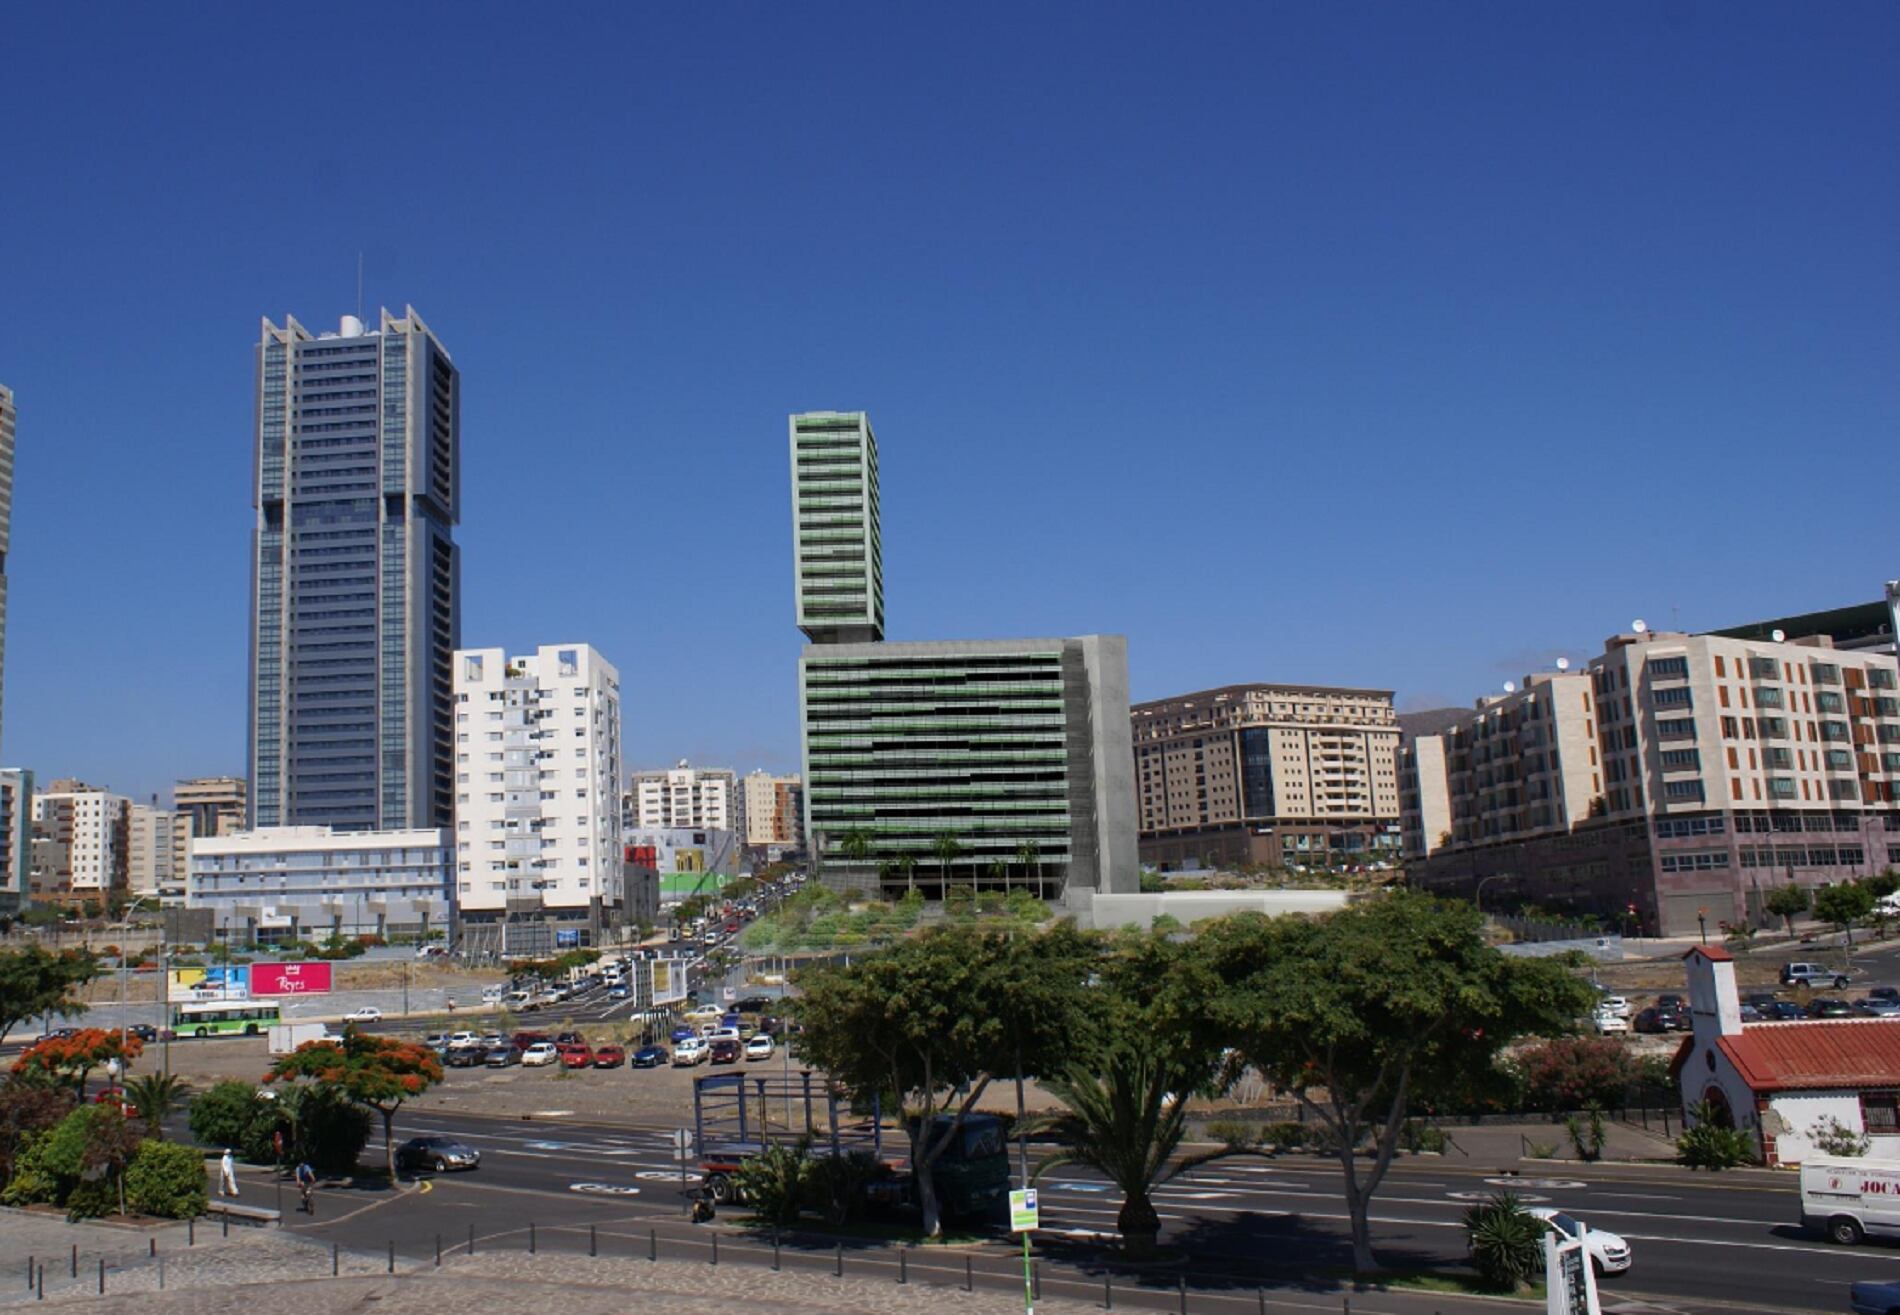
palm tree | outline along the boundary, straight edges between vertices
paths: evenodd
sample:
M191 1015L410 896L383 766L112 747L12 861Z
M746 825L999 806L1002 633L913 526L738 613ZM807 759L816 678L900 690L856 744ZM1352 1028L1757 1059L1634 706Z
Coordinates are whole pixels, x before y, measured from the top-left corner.
M901 854L894 862L895 868L902 874L907 886L907 894L915 893L914 872L917 860L914 856L907 854Z
M1058 1078L1044 1079L1044 1087L1068 1108L1037 1121L1038 1130L1050 1130L1065 1148L1036 1166L1034 1179L1061 1165L1078 1164L1098 1170L1125 1194L1116 1222L1127 1257L1135 1261L1153 1257L1161 1222L1152 1198L1155 1190L1183 1172L1210 1161L1251 1152L1251 1148L1232 1144L1175 1160L1174 1155L1186 1132L1187 1094L1206 1080L1205 1066L1184 1061L1152 1032L1130 1031L1091 1061L1100 1072L1077 1065Z
M150 1138L163 1140L163 1123L168 1117L185 1107L189 1094L189 1083L169 1073L159 1073L129 1080L124 1083L127 1103L136 1117L145 1123Z
M940 897L949 884L951 864L963 848L955 833L943 832L938 834L933 842L932 848L940 863L941 874Z
M1025 840L1019 845L1016 855L1018 861L1023 864L1026 870L1033 870L1038 898L1041 898L1040 863L1039 847L1034 840Z
M869 857L874 837L866 827L854 826L844 832L839 840L838 847L843 854L854 863L863 864Z
M1000 881L1007 892L1008 886L1008 863L998 856L989 863L988 870L993 881Z

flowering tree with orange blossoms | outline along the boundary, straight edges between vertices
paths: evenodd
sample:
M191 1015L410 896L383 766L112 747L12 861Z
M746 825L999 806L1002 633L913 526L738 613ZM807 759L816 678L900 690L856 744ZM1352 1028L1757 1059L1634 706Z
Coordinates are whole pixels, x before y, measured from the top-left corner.
M13 1064L12 1071L19 1075L42 1074L57 1082L71 1081L83 1096L85 1080L92 1069L116 1058L128 1067L142 1052L143 1042L137 1035L88 1027L66 1037L48 1037L28 1048Z
M404 1102L443 1081L443 1068L437 1056L425 1046L390 1037L366 1034L351 1026L340 1042L320 1041L305 1043L293 1053L279 1059L265 1076L266 1083L304 1081L341 1092L348 1099L380 1114L385 1134L386 1166L392 1182L396 1176L393 1141L393 1118Z

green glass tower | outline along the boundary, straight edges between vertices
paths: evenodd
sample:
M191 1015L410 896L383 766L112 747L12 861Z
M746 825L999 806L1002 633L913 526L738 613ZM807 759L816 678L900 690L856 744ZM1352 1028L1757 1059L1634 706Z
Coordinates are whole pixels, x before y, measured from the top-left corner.
M883 638L884 626L877 445L868 417L862 412L823 412L795 414L790 419L797 623L813 643L877 642Z

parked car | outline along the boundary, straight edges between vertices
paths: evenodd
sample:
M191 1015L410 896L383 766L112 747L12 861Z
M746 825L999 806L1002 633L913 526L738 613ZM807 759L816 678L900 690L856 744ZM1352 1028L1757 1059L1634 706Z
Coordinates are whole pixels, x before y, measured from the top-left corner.
M1811 1001L1807 1009L1807 1016L1814 1019L1835 1018L1846 1018L1855 1016L1856 1010L1847 1001L1830 997L1822 997Z
M534 1067L556 1065L560 1060L560 1053L552 1043L545 1041L531 1043L523 1052L521 1062L523 1066Z
M673 1052L672 1059L673 1066L695 1066L706 1061L709 1054L708 1042L696 1037L689 1037L678 1043Z
M467 1031L460 1031L450 1035L447 1042L448 1048L452 1050L465 1048L479 1044L479 1038L475 1033Z
M1900 989L1892 986L1877 986L1869 989L1866 993L1870 999L1891 1001L1900 1005Z
M460 1047L453 1047L448 1050L443 1060L444 1067L459 1067L466 1068L480 1066L485 1060L487 1051L479 1045L467 1045Z
M696 1037L698 1033L693 1027L682 1025L673 1028L670 1033L669 1040L676 1044Z
M1654 1006L1645 1008L1638 1012L1632 1022L1633 1030L1641 1034L1660 1034L1672 1030L1672 1017Z
M612 1068L622 1066L626 1061L626 1053L623 1048L617 1045L603 1045L593 1051L593 1068Z
M583 1045L587 1044L584 1036L578 1032L570 1031L564 1031L555 1035L554 1040L557 1045Z
M380 1022L383 1017L382 1010L373 1006L364 1006L345 1015L343 1021L347 1024L356 1024Z
M1600 1035L1627 1034L1630 1030L1630 1024L1625 1018L1613 1013L1598 1011L1593 1018L1594 1029Z
M558 1048L562 1063L568 1069L583 1069L592 1066L594 1059L594 1054L591 1048L584 1044L569 1044Z
M1745 1003L1739 1006L1739 1012L1740 1020L1744 1023L1764 1021L1761 1012L1753 1006Z
M1659 994L1657 1001L1657 1007L1683 1013L1689 1012L1690 1006L1686 998L1680 994L1672 993Z
M742 1043L736 1037L732 1038L722 1038L711 1041L709 1045L709 1059L712 1064L727 1064L739 1062L743 1054Z
M548 1041L550 1038L544 1033L536 1031L517 1031L512 1038L512 1043L516 1048L524 1050L540 1042Z
M1631 1006L1625 997L1617 995L1605 995L1598 1003L1598 1012L1608 1013L1627 1018L1631 1011Z
M1813 962L1790 962L1783 965L1780 972L1780 981L1784 986L1801 985L1810 987L1821 986L1830 986L1834 989L1845 989L1849 981L1844 972Z
M1793 1002L1776 1000L1759 1009L1765 1021L1792 1021L1805 1019L1807 1016L1801 1007Z
M505 1045L488 1050L484 1061L487 1067L498 1068L519 1065L522 1061L523 1051L512 1045Z
M1900 1000L1869 996L1854 1001L1856 1011L1864 1016L1883 1018L1900 1017Z
M497 1047L508 1044L507 1040L500 1032L487 1032L480 1039L480 1043L485 1049Z
M1778 1002L1778 997L1772 994L1764 993L1757 993L1743 997L1742 1003L1754 1006L1758 1010L1766 1013L1770 1007Z
M427 1047L440 1053L448 1048L448 1035L441 1033L430 1033L425 1036L423 1044Z
M732 1012L744 1014L761 1014L766 1012L770 1009L772 1002L768 997L758 996L751 996L742 998L734 1002L731 1007Z
M665 1047L654 1044L642 1046L633 1053L629 1061L631 1066L637 1068L653 1068L666 1065L671 1057Z
M479 1166L480 1154L476 1149L453 1138L438 1135L412 1138L398 1146L395 1155L396 1165L399 1171L426 1168L439 1172L454 1170L471 1170Z
M747 1061L770 1059L774 1053L776 1048L771 1036L761 1033L755 1035L745 1043L744 1056Z
M1585 1246L1594 1267L1599 1275L1624 1273L1632 1266L1632 1255L1629 1243L1619 1235L1591 1226L1585 1234ZM1565 1239L1574 1240L1579 1236L1579 1221L1563 1211L1545 1207L1529 1207L1527 1211Z

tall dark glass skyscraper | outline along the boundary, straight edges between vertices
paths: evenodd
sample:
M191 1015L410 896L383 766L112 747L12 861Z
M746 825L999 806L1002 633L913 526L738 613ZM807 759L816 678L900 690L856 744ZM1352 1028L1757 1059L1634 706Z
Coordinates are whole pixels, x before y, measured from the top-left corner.
M265 319L257 351L256 468L248 806L252 826L327 825L344 831L452 825L453 810L452 654L459 645L459 561L453 538L459 503L459 376L448 355L412 308L398 318L384 310L374 331L347 315L338 331L313 335L289 316L280 328Z

